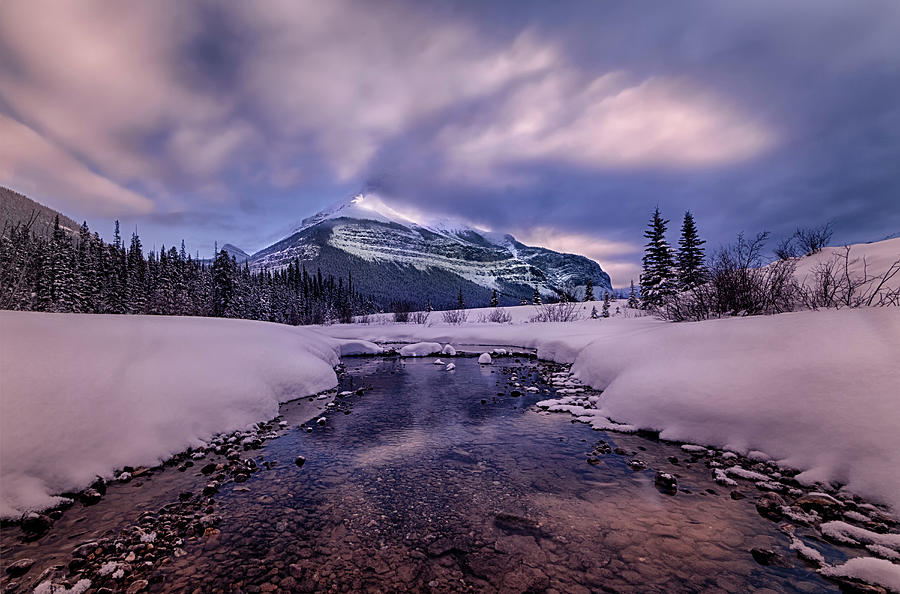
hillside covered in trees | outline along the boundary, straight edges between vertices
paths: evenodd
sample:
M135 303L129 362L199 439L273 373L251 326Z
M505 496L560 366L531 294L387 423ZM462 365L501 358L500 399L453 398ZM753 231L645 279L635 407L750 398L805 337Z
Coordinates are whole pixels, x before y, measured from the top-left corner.
M41 231L36 214L28 214L17 222L6 221L0 239L0 309L52 312L205 316L252 319L298 325L350 319L353 314L369 312L373 305L353 288L352 278L337 278L307 271L297 259L281 270L252 272L246 264L241 265L223 248L212 263L193 259L184 247L144 251L139 235L134 232L128 245L121 240L117 222L113 243L106 243L84 223L75 234L67 233L56 215L49 235Z

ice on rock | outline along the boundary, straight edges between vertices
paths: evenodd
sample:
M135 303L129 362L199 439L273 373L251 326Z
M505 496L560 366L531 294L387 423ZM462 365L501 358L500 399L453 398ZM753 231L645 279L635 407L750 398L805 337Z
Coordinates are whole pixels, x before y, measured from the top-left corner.
M450 344L446 344L441 351L441 354L448 356L456 356L456 351L454 347Z
M884 534L878 533L840 521L832 521L821 524L820 529L822 534L836 541L849 544L861 545L879 545L900 552L900 534Z
M438 365L445 365L445 364L440 358L433 360L433 364Z
M483 353L479 356L478 360L478 364L492 364L492 358L490 354L488 353Z
M452 362L446 365L446 371L451 371L455 369L456 367L455 363Z

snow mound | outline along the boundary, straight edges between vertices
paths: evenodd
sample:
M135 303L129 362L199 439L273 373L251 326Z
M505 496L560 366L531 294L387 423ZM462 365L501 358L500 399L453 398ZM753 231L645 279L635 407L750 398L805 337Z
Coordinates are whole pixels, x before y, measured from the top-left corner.
M454 356L456 355L456 351L454 347L450 344L446 344L443 348L441 352L441 354L449 356Z
M339 346L341 356L347 356L370 355L381 354L384 350L383 348L373 342L362 340L345 340Z
M492 364L492 359L490 354L488 353L483 353L479 356L478 360L478 364Z
M403 346L399 352L401 356L408 357L421 357L433 355L441 352L442 348L440 344L435 342L419 342Z
M825 567L819 570L822 575L833 577L846 577L861 580L867 583L882 586L894 592L900 593L900 566L886 560L869 557L860 557L851 559L841 565Z
M47 508L61 502L53 494L86 487L98 474L111 479L114 469L126 466L151 465L221 432L236 430L277 415L279 402L329 389L337 383L333 368L344 343L311 330L254 321L197 318L28 313L2 311L0 321L0 518L15 518L27 510ZM362 342L347 348L358 350Z

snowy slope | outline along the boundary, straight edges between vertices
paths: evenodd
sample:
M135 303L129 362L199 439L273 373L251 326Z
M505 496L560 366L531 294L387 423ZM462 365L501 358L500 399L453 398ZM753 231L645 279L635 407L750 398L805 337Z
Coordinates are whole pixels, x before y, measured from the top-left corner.
M279 402L313 393L337 385L333 367L340 354L371 351L375 345L357 341L336 341L312 330L252 321L152 316L119 316L33 313L0 311L0 518L18 516L24 510L54 505L53 494L87 486L96 475L106 476L125 465L150 465L218 432L230 431L276 416Z
M888 503L900 512L900 391L900 308L872 308L809 312L675 324L646 317L580 321L566 324L467 324L452 326L434 321L433 325L395 324L331 326L322 330L334 336L393 342L437 341L441 343L511 345L536 349L541 358L570 363L580 380L604 391L597 412L616 421L661 431L662 437L746 451L761 450L790 466L804 470L800 480L841 482L859 494Z
M852 278L862 278L864 272L867 277L881 277L890 269L891 265L900 260L900 237L870 243L852 244L845 247L841 246L827 247L818 253L798 259L796 273L799 282L807 284L814 282L816 270L830 261L837 261L840 265L839 270L843 271L843 260L847 248L849 248L849 272ZM900 285L900 272L886 283L885 287L896 290ZM872 286L871 282L866 286Z
M427 300L436 306L453 304L459 289L463 290L469 303L488 303L492 289L499 290L504 304L518 304L522 297L530 299L535 285L544 295L552 295L565 286L583 287L590 278L599 292L610 288L609 277L598 264L582 256L557 253L547 249L525 246L509 235L486 232L452 220L422 221L414 215L398 212L376 195L359 195L351 200L333 206L303 221L290 236L253 255L250 265L255 269L284 267L298 257L309 269L322 268L323 272L344 276L350 270L358 287L363 293L381 296L381 291L388 291L388 300L405 299L424 305Z

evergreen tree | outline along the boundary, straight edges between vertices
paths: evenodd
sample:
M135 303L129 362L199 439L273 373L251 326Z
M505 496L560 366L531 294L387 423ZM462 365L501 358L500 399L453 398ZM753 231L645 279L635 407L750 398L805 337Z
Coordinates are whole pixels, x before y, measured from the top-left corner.
M604 294L603 303L601 313L601 317L606 318L610 318L610 297L608 292Z
M690 290L700 285L705 281L706 275L704 264L704 247L705 241L699 238L694 218L691 212L687 211L684 216L677 256L679 290Z
M663 219L657 207L653 214L649 226L643 235L648 241L645 247L645 253L643 259L643 271L641 277L641 283L642 305L646 308L653 308L662 306L665 302L675 291L675 284L674 263L671 249L665 238L668 220Z
M592 308L590 315L590 316L592 319L596 319L598 318L598 314L595 304Z
M631 279L630 286L630 290L628 299L627 303L627 307L634 309L638 308L640 304L637 296L633 279Z
M457 305L457 309L465 309L466 307L461 288L460 288L458 292Z
M234 276L230 258L225 250L221 250L217 255L212 266L213 292L213 310L212 315L218 317L225 317L229 314L233 313L233 306L235 298L234 283Z
M586 285L584 301L587 302L594 301L595 298L593 289L594 287L592 279L588 279Z
M538 290L537 286L535 284L532 299L532 303L535 305L541 305L542 303L542 299L539 291Z
M493 289L490 301L490 307L498 307L499 305L499 300L498 293L496 289Z

